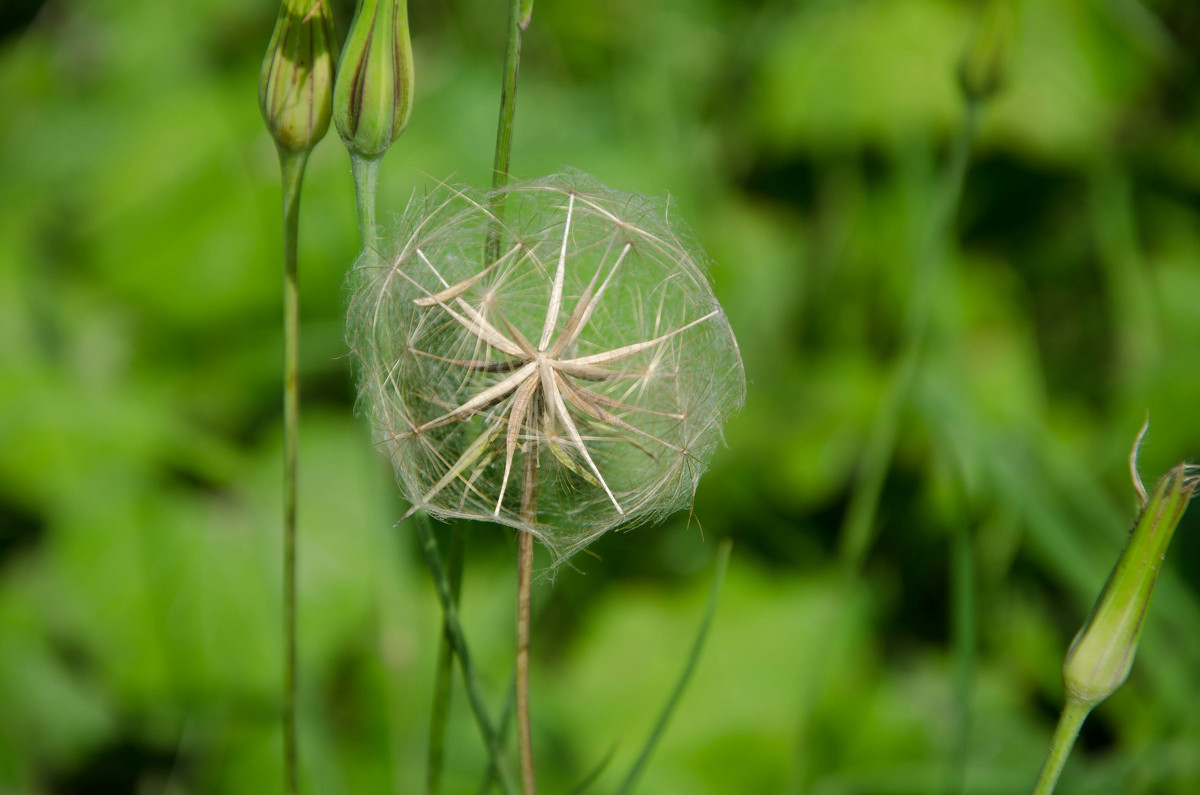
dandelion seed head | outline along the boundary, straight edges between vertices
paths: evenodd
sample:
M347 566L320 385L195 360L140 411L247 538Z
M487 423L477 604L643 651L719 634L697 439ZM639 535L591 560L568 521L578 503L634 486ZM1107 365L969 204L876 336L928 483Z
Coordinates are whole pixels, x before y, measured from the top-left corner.
M561 562L608 531L657 520L691 504L699 478L720 441L723 422L743 404L745 380L735 338L708 281L705 256L663 201L615 192L580 174L565 174L514 184L489 194L447 187L408 204L389 256L367 251L352 271L348 337L358 365L360 400L392 462L401 492L412 505L442 519L462 518L497 521L537 536ZM522 510L523 495L532 495L537 511Z

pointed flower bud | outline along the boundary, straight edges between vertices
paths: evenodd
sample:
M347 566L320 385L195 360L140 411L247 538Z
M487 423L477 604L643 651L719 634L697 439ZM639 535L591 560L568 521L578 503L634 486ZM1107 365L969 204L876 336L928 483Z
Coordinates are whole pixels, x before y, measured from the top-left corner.
M338 71L334 94L334 121L340 136L352 154L370 158L379 158L404 129L411 113L414 74L406 0L361 0L348 32Z
M962 90L967 97L974 100L987 99L997 91L1004 81L1007 55L1015 25L1014 11L1010 0L984 0L985 4L981 10L959 65L959 79Z
M308 152L325 135L330 121L336 50L332 19L327 0L283 0L262 67L259 86L259 105L270 132L281 152L292 153Z
M1126 547L1103 590L1087 622L1075 638L1067 654L1064 666L1064 680L1068 701L1091 707L1106 699L1123 684L1131 668L1161 562L1175 530L1189 502L1200 483L1200 468L1181 464L1168 472L1158 481L1153 494L1144 504Z

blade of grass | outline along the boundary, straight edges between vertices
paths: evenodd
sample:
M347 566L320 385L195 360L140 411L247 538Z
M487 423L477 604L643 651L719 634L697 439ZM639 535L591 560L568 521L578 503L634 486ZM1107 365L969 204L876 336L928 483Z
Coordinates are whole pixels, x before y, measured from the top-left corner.
M445 739L451 693L451 682L453 670L453 647L447 631L443 628L440 640L433 701L431 711L429 749L427 767L427 792L431 795L437 795L440 791L444 757ZM451 598L456 607L460 601L466 542L464 525L457 522L452 525L448 563Z
M854 576L860 571L873 543L877 509L884 482L894 453L900 417L908 401L921 361L925 341L930 323L930 311L945 259L946 240L960 202L980 108L978 100L967 100L937 200L917 254L912 297L907 313L904 348L892 371L887 390L873 421L845 518L841 527L839 557L847 574Z
M489 755L489 762L497 770L497 777L506 795L514 795L517 791L512 776L503 761L501 745L490 716L480 683L472 662L468 646L459 619L456 605L452 597L450 581L443 564L429 520L423 513L417 513L416 523L423 556L433 578L436 592L442 607L445 633L459 661L459 666L462 673L469 703Z
M570 791L569 795L584 795L590 787L594 784L607 768L616 752L615 745L600 761L597 765L593 767L575 787Z
M505 747L509 728L512 723L513 714L515 709L515 678L515 671L506 690L506 697L501 713L497 728L498 741L501 748ZM496 779L497 773L496 767L489 762L478 789L479 795L487 795Z
M730 556L732 541L726 538L718 548L711 586L705 611L683 670L637 758L617 791L618 795L628 795L636 785L637 781L662 737L697 665L715 616Z
M969 756L969 738L972 721L970 705L975 664L977 631L976 622L975 558L973 548L973 535L968 521L963 516L958 523L952 541L951 601L953 613L952 633L954 648L955 698L955 730L947 790L948 794L964 792Z

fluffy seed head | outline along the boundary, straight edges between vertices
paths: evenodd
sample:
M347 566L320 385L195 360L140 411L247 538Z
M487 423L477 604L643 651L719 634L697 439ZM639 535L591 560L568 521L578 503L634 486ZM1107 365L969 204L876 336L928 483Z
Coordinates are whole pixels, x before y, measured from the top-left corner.
M704 255L679 227L666 202L614 192L581 175L570 174L517 183L489 194L446 188L407 207L390 257L366 251L353 271L348 337L359 367L360 398L372 418L378 440L389 450L401 490L412 505L438 517L497 521L537 536L562 561L611 529L656 520L691 503L699 478L720 438L723 421L743 403L744 376L735 338L707 280Z

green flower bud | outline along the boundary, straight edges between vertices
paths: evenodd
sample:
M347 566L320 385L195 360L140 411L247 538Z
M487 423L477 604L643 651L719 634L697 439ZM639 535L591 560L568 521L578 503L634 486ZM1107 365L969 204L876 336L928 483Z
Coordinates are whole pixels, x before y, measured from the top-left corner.
M334 121L340 136L352 154L370 158L378 158L402 132L411 114L414 72L408 23L406 0L361 0L347 35L334 90Z
M1106 699L1123 684L1131 668L1161 562L1177 526L1200 481L1200 469L1180 464L1159 480L1151 497L1145 502L1126 547L1108 580L1088 620L1074 640L1067 654L1064 666L1064 680L1068 701L1091 707Z
M999 89L1004 80L1007 54L1015 25L1014 13L1010 0L985 0L966 48L959 63L959 79L961 88L967 97L974 100L987 99Z
M259 86L259 105L270 132L281 152L298 153L310 151L327 132L330 120L336 46L328 0L283 0L262 67Z

